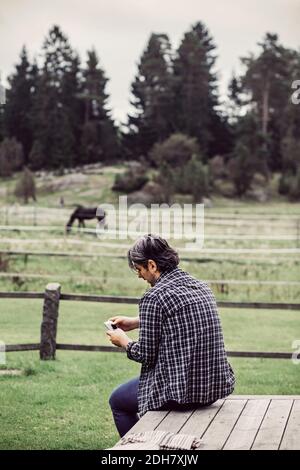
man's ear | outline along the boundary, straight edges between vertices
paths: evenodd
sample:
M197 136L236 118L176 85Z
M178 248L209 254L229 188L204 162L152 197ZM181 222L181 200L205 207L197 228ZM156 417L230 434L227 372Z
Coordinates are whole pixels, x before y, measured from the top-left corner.
M158 268L157 269L157 265L155 261L151 259L149 259L148 262L148 270L150 270L154 272L157 272Z

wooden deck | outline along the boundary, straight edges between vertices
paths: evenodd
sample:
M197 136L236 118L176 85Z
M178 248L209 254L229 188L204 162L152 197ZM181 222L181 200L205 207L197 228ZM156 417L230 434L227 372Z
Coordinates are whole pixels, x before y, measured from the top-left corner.
M202 438L202 444L198 450L300 450L300 395L296 396L241 396L233 395L224 400L220 400L209 407L186 412L173 412L154 411L146 413L136 425L127 434L156 430L167 431L175 433L182 433L194 435Z

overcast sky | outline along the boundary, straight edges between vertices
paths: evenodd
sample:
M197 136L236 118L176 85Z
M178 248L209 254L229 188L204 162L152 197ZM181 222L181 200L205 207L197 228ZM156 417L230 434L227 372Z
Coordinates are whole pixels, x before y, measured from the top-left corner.
M107 88L110 95L110 106L117 121L125 121L129 106L130 84L136 72L137 63L151 33L168 33L173 47L177 47L183 35L193 23L200 20L205 23L214 39L219 57L216 66L220 81L220 92L224 96L233 70L237 71L239 66L239 57L257 49L256 43L261 40L267 31L278 33L283 44L288 47L300 48L300 0L106 0L0 0L0 69L4 85L6 78L13 70L23 44L27 47L30 59L39 53L44 39L50 27L54 24L58 24L69 39L71 44L79 53L82 61L86 61L86 50L94 46L99 56L101 65L110 81Z

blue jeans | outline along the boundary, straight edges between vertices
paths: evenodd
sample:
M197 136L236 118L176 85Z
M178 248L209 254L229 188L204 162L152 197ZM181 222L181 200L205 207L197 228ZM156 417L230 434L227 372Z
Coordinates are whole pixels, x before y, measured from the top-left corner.
M139 377L132 379L128 382L121 385L114 390L111 395L109 401L115 424L121 438L136 424L139 419L138 414L138 401L137 396L139 381ZM184 411L199 407L210 406L213 402L205 404L195 403L180 404L174 401L169 401L162 406L159 410L171 410Z
M138 403L137 396L139 381L139 377L137 377L124 384L121 385L114 390L111 395L109 401L113 416L116 427L119 433L120 437L122 437L135 425L138 420Z

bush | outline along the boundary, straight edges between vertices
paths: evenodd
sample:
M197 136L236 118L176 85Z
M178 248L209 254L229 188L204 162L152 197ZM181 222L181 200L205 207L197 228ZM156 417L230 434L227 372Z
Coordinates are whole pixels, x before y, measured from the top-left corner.
M128 204L140 203L150 208L151 204L160 204L166 202L166 198L164 188L156 182L150 181L141 189L143 190L132 192L128 197Z
M300 170L299 168L295 176L293 177L292 177L290 190L289 191L289 196L291 200L300 200Z
M300 139L297 139L290 134L285 136L282 140L281 148L283 164L284 171L289 171L295 174L300 164Z
M218 178L222 179L226 177L227 175L226 168L224 163L224 159L222 156L216 155L216 156L209 160L209 172L213 181Z
M27 204L30 197L35 201L36 201L36 190L35 185L34 176L31 171L27 168L25 167L18 182L17 183L15 190L15 195L20 198L23 198L25 204Z
M279 182L278 192L283 195L288 195L292 186L293 176L290 172L287 172L282 174L280 179Z
M208 195L209 191L209 181L208 168L194 155L183 170L183 187L185 192L192 194L194 203L201 202L204 196Z
M177 133L172 135L166 140L164 142L155 144L149 155L152 161L157 167L161 167L164 163L173 167L174 168L182 167L191 159L193 155L199 155L200 152L199 147L195 138L189 137L183 134Z
M200 202L204 196L208 194L209 190L209 186L208 167L203 164L196 156L193 156L189 162L180 170L173 170L174 191L178 193L185 194L192 194L194 202Z
M140 190L148 181L148 176L147 178L145 167L137 162L130 165L128 169L125 173L120 175L116 175L115 181L112 189L115 191L121 191L127 193Z
M242 142L238 141L235 146L233 156L228 163L228 169L230 177L235 187L238 196L242 196L250 188L255 170L255 163L254 159L249 150Z

